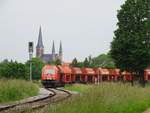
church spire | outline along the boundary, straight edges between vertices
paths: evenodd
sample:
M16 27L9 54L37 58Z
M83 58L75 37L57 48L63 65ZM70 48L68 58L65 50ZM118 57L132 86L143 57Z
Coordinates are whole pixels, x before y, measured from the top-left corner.
M40 26L38 38L38 42L36 48L36 57L41 58L44 53L44 48L42 38L42 33L41 26Z
M39 48L44 48L42 38L42 33L41 26L40 26L38 39L38 42L36 47Z
M60 40L60 44L59 53L59 58L62 63L63 52L62 47L62 42Z
M53 39L52 51L52 54L55 54L55 44Z
M62 51L62 42L60 41L59 53L60 54L64 53Z
M55 61L56 60L55 49L55 44L53 39L52 51L52 60Z

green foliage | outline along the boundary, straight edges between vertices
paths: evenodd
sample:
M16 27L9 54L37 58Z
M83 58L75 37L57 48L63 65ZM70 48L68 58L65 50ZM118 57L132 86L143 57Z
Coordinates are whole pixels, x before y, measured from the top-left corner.
M61 65L61 60L57 59L55 62L56 65Z
M59 104L55 105L51 105L43 110L42 109L41 113L141 113L145 110L150 106L150 89L148 88L131 87L130 85L126 84L116 83L118 84L112 83L101 83L103 84L92 86L88 86L90 87L86 89L88 90L83 90L82 93L67 100ZM84 86L81 86L81 90L82 88Z
M62 63L60 59L56 59L55 61L49 61L48 64L53 65L61 65L61 63Z
M79 61L75 58L74 58L70 66L75 67L79 67L80 68L84 67L84 66L83 62L77 62Z
M71 66L76 67L88 67L93 68L97 67L110 68L116 68L113 60L110 56L109 54L102 54L98 56L93 58L90 56L88 58L84 58L86 59L82 62L78 62L76 58L74 59L73 60Z
M118 28L115 32L115 36L112 43L111 44L111 57L113 58L116 65L118 67L123 70L125 70L133 72L143 72L144 69L147 68L150 63L150 27L148 27L150 22L149 23L150 17L150 0L128 0L121 6L121 10L118 11L118 15L117 16L119 21L117 25L118 25Z
M37 80L38 79L42 78L41 77L42 66L43 67L45 65L41 59L37 58L33 58L31 62L32 62L32 78ZM29 76L29 72L30 68L29 70L30 66L30 61L28 61L27 60L26 65L28 69L28 78Z
M84 67L89 67L90 65L88 58L85 58L85 59L83 63Z
M93 58L93 64L92 62L93 67L97 67L110 68L116 68L114 62L110 56L109 54L102 54L97 57Z
M5 101L5 103L18 100L32 96L34 96L38 94L38 87L37 85L30 82L29 82L22 80L7 80L4 79L0 80L0 103L4 103Z
M72 61L71 66L74 67L78 67L78 62L76 58L75 57Z
M0 63L0 77L11 78L22 79L27 78L27 74L28 74L27 68L24 64L16 62L15 60L15 62L11 61L9 62L8 60L4 60L4 61Z

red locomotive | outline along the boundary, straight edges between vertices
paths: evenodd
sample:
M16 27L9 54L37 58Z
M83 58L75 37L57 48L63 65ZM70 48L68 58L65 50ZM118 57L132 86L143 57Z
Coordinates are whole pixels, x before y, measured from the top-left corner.
M94 68L84 68L70 67L66 65L58 66L51 65L47 65L43 67L42 72L41 78L42 80L42 84L46 87L51 87L64 86L64 84L79 83L99 83L103 81L116 81L120 80L125 81L131 81L132 79L132 77L131 73L125 71L121 73L119 69L112 69ZM145 81L146 81L150 80L150 71L149 69L145 69L144 74Z
M42 83L45 87L55 87L61 84L62 83L63 85L61 74L60 76L59 71L57 67L55 66L49 65L45 65L42 69L42 73L41 77Z

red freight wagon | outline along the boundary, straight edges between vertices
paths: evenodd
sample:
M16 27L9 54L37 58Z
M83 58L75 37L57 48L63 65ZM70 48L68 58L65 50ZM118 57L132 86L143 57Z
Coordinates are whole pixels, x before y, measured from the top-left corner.
M96 68L98 69L94 69L96 73L95 82L96 83L100 83L102 80L102 75L100 73L102 72L100 72L102 68Z
M82 69L81 81L85 83L90 83L94 82L94 76L96 75L95 71L91 68L82 68L81 71Z
M62 81L64 81L64 83L71 83L72 82L71 79L71 74L72 74L71 70L69 66L64 65L62 66L58 66L60 74L62 77Z
M145 69L144 72L144 78L146 81L150 80L150 69Z
M81 81L81 77L82 73L81 69L76 67L72 67L71 70L72 68L72 81L75 82L80 83Z
M103 81L109 80L109 77L110 73L108 69L99 68L97 69L98 71L98 76L101 78L98 80Z
M123 80L126 81L131 81L132 80L132 76L130 72L124 71L123 73L122 71Z
M117 81L120 76L120 69L109 69L110 75L109 74L110 80L114 80Z

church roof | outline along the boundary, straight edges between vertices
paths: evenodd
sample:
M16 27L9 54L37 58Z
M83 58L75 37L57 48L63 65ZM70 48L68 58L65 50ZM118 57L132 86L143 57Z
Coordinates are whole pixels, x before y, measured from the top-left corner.
M53 55L51 54L43 54L41 59L46 62L53 61ZM56 58L58 55L59 54L55 54Z
M51 61L52 57L52 54L43 54L42 56L42 60L46 62Z

